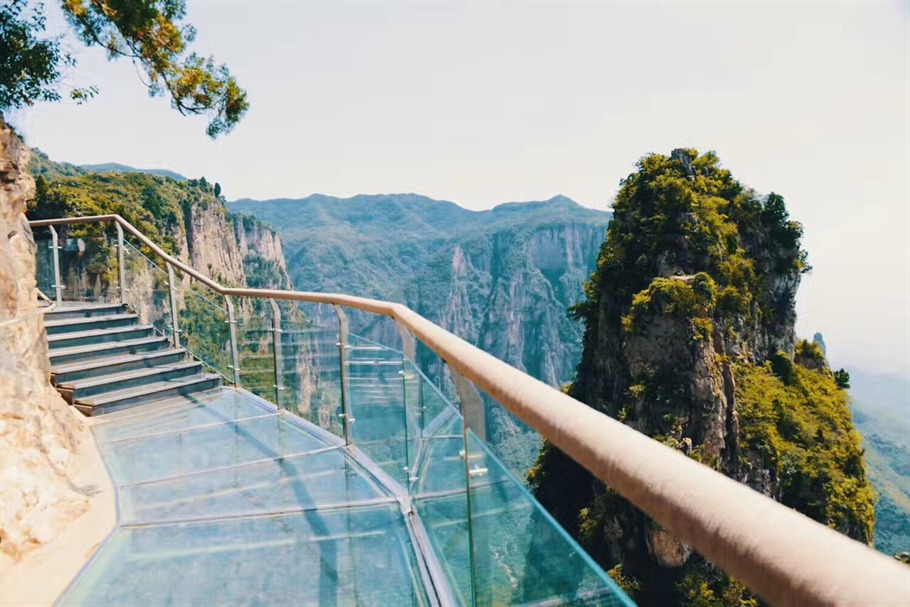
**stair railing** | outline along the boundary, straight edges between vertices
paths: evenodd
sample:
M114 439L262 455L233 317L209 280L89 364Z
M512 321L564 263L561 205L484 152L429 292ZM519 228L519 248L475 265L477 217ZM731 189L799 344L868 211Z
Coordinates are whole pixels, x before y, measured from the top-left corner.
M231 297L330 304L339 317L339 349L342 361L342 393L345 441L350 444L345 370L346 322L343 307L392 318L402 335L411 335L440 357L453 373L464 408L465 427L482 434L482 419L473 390L482 390L658 523L771 604L780 605L910 605L910 568L905 566L701 464L508 365L431 322L401 304L341 294L225 287L169 254L117 214L32 221L32 227L50 227L56 246L55 226L82 223L112 223L118 227L118 240L124 229L160 257L167 266L189 275L224 297L230 325L230 350L235 385L240 383L236 325ZM60 301L59 261L55 258L56 297Z

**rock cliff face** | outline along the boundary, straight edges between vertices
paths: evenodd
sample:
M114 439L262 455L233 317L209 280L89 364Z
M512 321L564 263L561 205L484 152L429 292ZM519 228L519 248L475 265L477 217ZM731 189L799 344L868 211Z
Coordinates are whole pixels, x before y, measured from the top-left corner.
M80 423L50 384L46 342L35 289L35 244L24 213L28 201L34 197L35 184L26 169L30 152L0 117L0 378L0 504L0 552L14 559L54 539L72 521L88 509L88 497L71 485L70 460L82 448L76 430Z
M183 181L141 173L77 173L82 170L70 165L58 165L42 155L39 163L33 163L33 169L40 172L37 202L29 210L30 218L39 218L118 213L175 256L226 285L288 288L290 283L280 238L274 231L252 218L236 216L227 210L222 199L215 197L211 186L204 179ZM110 282L116 278L107 273L107 263L98 263L97 257L106 260L110 249L96 247L98 255L92 250L63 260L66 283L80 284L80 290L96 294L107 294ZM96 234L80 226L60 230L63 237L85 237L90 249ZM252 308L248 302L241 302L240 309L249 313ZM185 288L189 281L185 276L182 282Z
M818 346L795 340L795 295L807 258L800 246L801 225L789 220L782 197L772 194L762 198L733 179L713 154L698 155L694 150L675 150L669 157L654 154L639 161L639 170L624 180L614 208L615 215L591 279L585 286L587 300L575 310L585 322L583 354L569 394L688 456L857 539L871 541L872 498L843 390L837 386ZM635 580L635 598L643 604L739 604L748 597L740 586L715 570L687 547L551 446L546 445L530 478L539 498L607 569L614 568L617 579Z
M571 379L580 351L581 326L568 317L565 310L579 299L611 215L585 208L561 196L542 202L504 204L489 211L473 212L451 203L409 194L355 197L347 200L318 195L299 200L243 201L231 203L230 208L254 216L276 227L286 242L289 264L295 285L304 290L347 293L405 303L434 322L550 384L559 385ZM393 328L354 313L351 330L391 345L398 342Z
M424 316L505 361L552 385L558 386L570 380L580 353L581 326L569 317L565 310L576 303L603 235L603 226L567 222L524 229L506 229L478 238L465 239L438 252L418 276L407 303Z

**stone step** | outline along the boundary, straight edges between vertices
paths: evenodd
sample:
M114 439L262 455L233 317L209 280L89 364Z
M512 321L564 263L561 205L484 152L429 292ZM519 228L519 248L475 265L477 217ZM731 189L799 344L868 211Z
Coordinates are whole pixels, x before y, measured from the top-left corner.
M49 348L53 351L58 348L64 348L110 342L139 339L153 336L153 327L149 325L132 325L132 326L57 334L47 336Z
M55 335L66 333L82 332L128 326L138 324L138 316L134 314L127 314L107 314L96 316L55 319L46 320L44 324L48 335Z
M186 358L186 351L182 349L163 349L155 351L121 354L71 362L52 367L51 371L53 382L57 385L82 379L101 376L109 374L180 362Z
M46 319L51 320L57 320L69 318L84 318L100 316L121 314L125 313L127 308L124 304L113 303L101 304L69 304L65 303L60 305L52 311L46 313Z
M71 403L82 400L88 397L114 392L169 380L178 379L201 374L203 370L202 363L195 361L185 361L178 363L157 366L144 369L116 373L58 384L57 389L67 402Z
M221 377L216 374L200 374L192 376L168 380L88 397L75 401L74 406L81 412L89 416L94 416L138 405L165 399L180 395L186 395L204 391L221 385Z
M132 354L162 350L169 347L170 342L166 337L156 335L151 337L130 340L96 343L66 347L61 347L50 350L50 360L52 366L81 362L87 363L93 360L123 354Z

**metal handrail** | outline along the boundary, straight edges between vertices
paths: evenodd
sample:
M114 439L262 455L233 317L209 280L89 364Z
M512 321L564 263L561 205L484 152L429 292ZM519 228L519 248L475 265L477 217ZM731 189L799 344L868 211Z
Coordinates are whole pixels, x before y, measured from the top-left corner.
M506 364L433 323L403 305L348 295L225 287L170 255L117 214L32 221L32 227L111 222L129 232L165 261L224 296L268 299L328 304L389 316L438 355L454 371L481 389L654 520L767 601L776 605L910 605L910 568L903 565L703 465Z

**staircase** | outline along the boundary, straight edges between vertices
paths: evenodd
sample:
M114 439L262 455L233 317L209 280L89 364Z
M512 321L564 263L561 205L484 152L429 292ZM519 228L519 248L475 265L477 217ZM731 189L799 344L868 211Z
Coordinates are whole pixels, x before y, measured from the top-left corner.
M152 326L141 324L138 316L129 312L124 304L83 304L65 304L46 314L45 319L50 358L52 382L64 399L86 415L93 416L180 395L187 395L221 386L221 376L206 372L201 363L193 359L186 350L173 347L167 338L156 333Z

